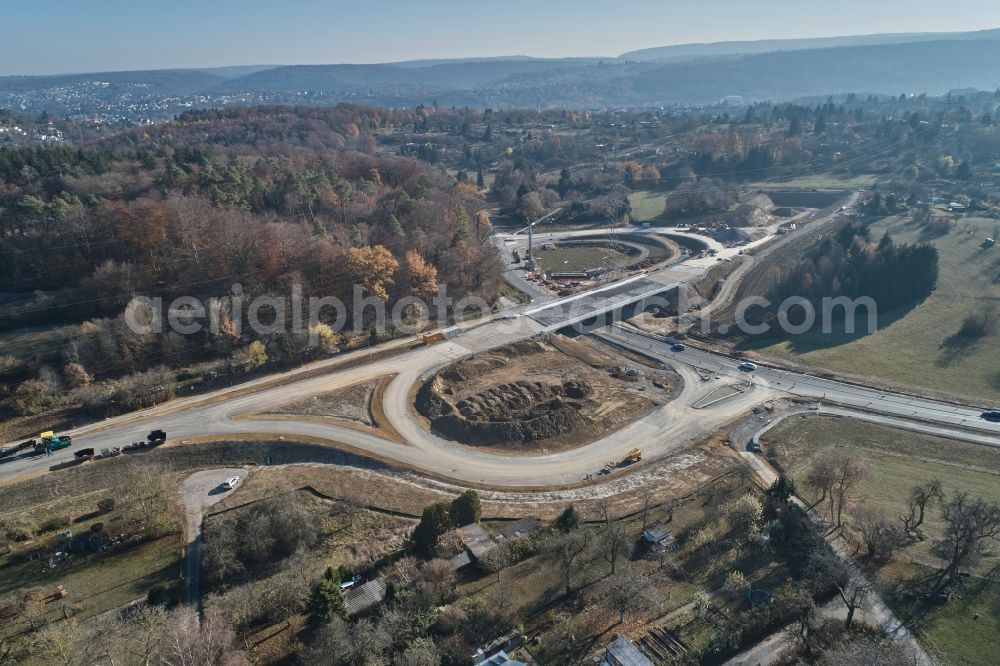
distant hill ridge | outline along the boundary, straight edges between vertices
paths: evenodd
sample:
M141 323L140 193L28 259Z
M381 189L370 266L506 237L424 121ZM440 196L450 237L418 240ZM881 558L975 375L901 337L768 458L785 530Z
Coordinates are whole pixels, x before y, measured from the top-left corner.
M618 58L636 62L697 57L743 54L755 54L782 51L793 51L854 46L867 46L934 41L975 40L1000 40L1000 28L970 32L934 33L895 33L817 38L777 39L749 41L732 41L705 43L692 43L642 49L624 53Z
M147 94L165 96L252 94L267 102L282 102L302 93L321 95L321 104L344 100L391 106L405 106L436 101L449 105L499 106L636 107L715 102L727 95L741 96L747 100L783 100L837 93L939 93L958 88L997 89L1000 84L1000 29L973 32L892 34L679 45L633 51L614 58L534 58L525 56L422 60L374 64L269 65L34 76L0 76L0 93L22 93L97 82L109 84L111 96L142 86Z

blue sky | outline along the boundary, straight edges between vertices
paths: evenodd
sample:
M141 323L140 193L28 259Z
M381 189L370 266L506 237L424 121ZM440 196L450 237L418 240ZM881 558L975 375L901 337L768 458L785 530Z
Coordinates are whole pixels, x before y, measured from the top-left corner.
M1000 3L996 0L823 0L715 0L700 2L669 0L634 0L623 2L584 0L408 0L199 0L33 0L0 2L0 74L28 74L247 64L361 63L423 58L505 55L562 56L610 56L640 48L692 42L904 32L960 31L1000 27Z

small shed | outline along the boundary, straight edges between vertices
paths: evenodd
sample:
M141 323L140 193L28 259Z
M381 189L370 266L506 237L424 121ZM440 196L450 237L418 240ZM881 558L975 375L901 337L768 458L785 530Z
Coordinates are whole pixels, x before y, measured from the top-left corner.
M625 637L618 637L607 646L604 657L600 666L654 666L652 662L641 652Z
M473 560L478 559L497 546L497 544L487 533L483 527L477 523L474 523L458 528L464 546Z
M497 540L505 540L516 539L531 535L538 531L540 527L540 523L537 518L529 517L525 517L507 524L498 530Z
M353 616L369 610L383 601L386 594L386 586L384 582L381 578L375 578L367 582L350 590L345 596L345 604L348 615Z
M463 550L462 552L449 559L448 562L453 571L457 571L470 565L473 562L467 550Z
M664 523L648 528L643 531L642 537L645 542L651 545L668 544L673 542L672 532Z
M525 662L513 659L504 651L501 650L488 658L475 662L476 666L528 666Z

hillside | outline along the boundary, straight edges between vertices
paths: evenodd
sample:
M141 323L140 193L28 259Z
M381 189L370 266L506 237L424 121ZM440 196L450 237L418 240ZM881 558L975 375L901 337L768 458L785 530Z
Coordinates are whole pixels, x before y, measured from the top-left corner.
M740 55L815 49L911 43L931 41L952 40L1000 40L1000 29L961 33L896 33L820 38L780 39L681 44L661 47L655 47L631 51L620 55L619 59L636 62L675 59L673 60L730 55Z
M216 91L319 92L343 92L363 90L437 88L445 90L478 87L508 78L566 69L575 70L594 64L595 60L577 59L493 59L485 60L446 62L428 64L412 63L358 65L348 64L292 66L279 67L233 79L214 87Z
M714 102L726 95L741 95L749 99L791 99L802 96L846 92L879 93L942 93L954 88L973 87L989 90L1000 85L1000 75L991 64L1000 59L1000 39L939 39L927 42L924 35L920 41L892 44L857 45L741 55L728 55L678 62L575 59L470 61L409 68L401 65L326 65L281 67L226 81L212 88L216 91L265 91L271 93L318 92L347 94L365 91L383 103L408 105L419 101L420 94L431 95L442 104L577 106L649 105ZM825 43L829 40L801 40L801 43Z
M225 75L207 70L189 69L165 69L116 72L83 73L45 76L8 76L0 77L0 91L9 92L26 92L84 85L141 86L152 92L168 95L185 95L198 92L226 79Z
M212 69L121 72L32 77L0 77L0 107L63 116L97 115L118 123L170 118L192 108L279 104L327 106L345 101L398 108L432 104L486 108L606 108L712 104L729 95L742 96L747 102L783 101L841 93L884 94L940 94L958 88L997 89L1000 75L992 64L1000 60L1000 29L963 33L928 33L679 45L631 52L617 58L534 58L519 56L488 58L421 60L391 63L221 67Z

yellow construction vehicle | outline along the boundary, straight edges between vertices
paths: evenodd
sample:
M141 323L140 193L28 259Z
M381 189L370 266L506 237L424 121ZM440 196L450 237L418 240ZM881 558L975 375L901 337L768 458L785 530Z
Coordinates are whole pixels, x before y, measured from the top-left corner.
M642 456L641 449L635 448L628 453L619 463L619 467L624 467L640 461Z

